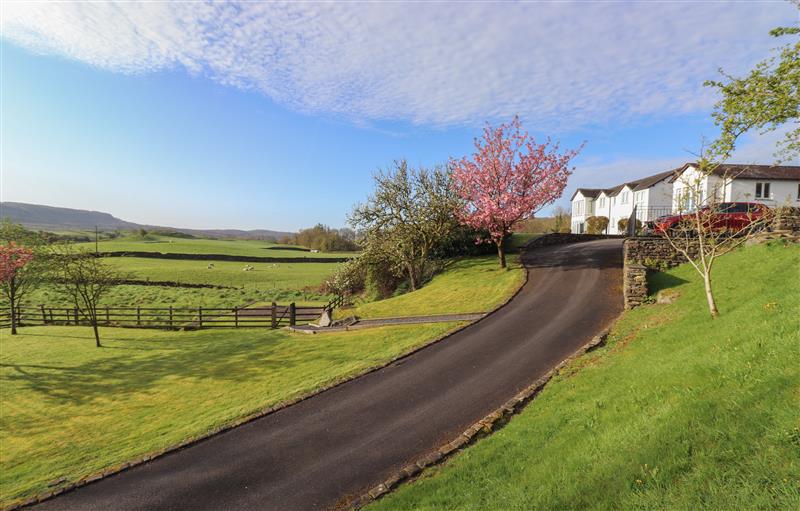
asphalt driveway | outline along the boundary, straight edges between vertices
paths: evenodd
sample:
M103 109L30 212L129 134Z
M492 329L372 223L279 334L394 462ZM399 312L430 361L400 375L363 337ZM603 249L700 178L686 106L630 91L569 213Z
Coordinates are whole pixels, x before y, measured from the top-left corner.
M317 396L194 445L37 505L38 510L297 510L329 508L376 485L397 468L432 451L499 406L579 348L611 322L622 309L621 283L622 243L617 239L535 249L522 257L530 271L527 284L507 306L474 325L393 364L322 393Z

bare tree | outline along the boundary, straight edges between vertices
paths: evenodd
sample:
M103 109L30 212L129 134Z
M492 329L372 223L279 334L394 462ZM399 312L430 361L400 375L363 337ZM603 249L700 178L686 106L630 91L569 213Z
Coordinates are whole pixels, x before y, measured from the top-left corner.
M102 297L106 295L108 291L126 277L104 263L102 259L86 251L78 251L70 246L60 248L58 257L60 266L56 272L58 289L71 300L79 314L87 320L92 326L97 347L101 347L101 343L98 328L98 305Z
M389 261L395 275L407 277L412 290L417 289L423 282L433 249L447 237L458 225L454 212L459 202L450 185L450 178L447 170L439 166L431 170L421 167L417 169L410 168L405 160L395 161L392 169L375 174L375 190L366 203L357 205L350 214L349 221L361 234L359 242L363 249L362 256L368 260Z
M710 315L715 319L719 314L714 293L712 274L716 259L741 245L766 226L772 217L768 208L731 203L723 203L722 189L745 169L737 166L727 166L710 161L707 157L701 157L694 170L678 175L674 200L677 214L667 226L662 225L659 231L675 251L682 255L703 279L706 297ZM724 221L724 215L736 213L740 220L734 223ZM732 211L731 208L743 208L743 211Z

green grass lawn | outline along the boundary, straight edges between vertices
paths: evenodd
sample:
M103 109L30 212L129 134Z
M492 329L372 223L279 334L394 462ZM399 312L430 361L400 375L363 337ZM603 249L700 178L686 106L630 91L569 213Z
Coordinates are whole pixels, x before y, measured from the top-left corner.
M131 306L154 307L236 307L257 301L266 302L274 301L284 304L294 301L299 304L326 303L331 297L320 291L319 286L336 269L337 263L248 263L214 261L214 269L208 270L208 261L175 260L121 257L104 259L106 263L120 271L132 274L133 278L144 280L210 284L233 287L237 289L182 288L159 286L122 285L114 288L102 300L102 305L112 307ZM46 285L28 294L24 301L25 305L71 306L67 299L51 286ZM246 263L254 267L253 271L242 271Z
M239 307L256 302L275 302L284 305L294 301L297 305L325 304L330 300L329 296L312 290L294 289L265 289L246 287L242 289L181 288L160 286L122 285L111 289L101 301L101 307L142 307L165 308L171 306L178 308L205 307L210 308L228 308ZM66 297L51 287L42 287L29 294L23 303L28 306L37 306L41 304L54 307L72 307ZM5 304L0 299L0 306Z
M299 289L311 286L319 286L334 270L338 263L254 263L158 259L127 257L104 258L105 263L123 272L132 273L135 279L209 284L260 289ZM247 264L255 269L251 271L242 271ZM209 262L214 264L214 269L208 269Z
M25 327L18 336L10 336L7 329L0 333L0 507L50 489L48 483L60 480L69 482L175 444L251 414L260 409L309 392L343 378L357 374L441 336L456 327L457 323L385 328L314 336L267 329L207 330L188 332L101 328L104 347L95 349L89 327Z
M149 234L144 237L133 235L124 236L116 239L98 241L98 249L102 252L131 251L160 252L165 253L220 254L246 256L269 257L305 257L314 258L347 257L353 256L354 252L333 253L314 253L303 251L281 249L282 245L260 240L243 240L187 239ZM93 242L79 243L75 246L91 251L95 251L95 243Z
M486 312L506 301L523 283L525 274L517 256L510 256L508 260L509 269L500 269L497 256L484 256L460 259L451 262L444 272L436 276L427 284L418 291L379 301L362 304L350 309L345 309L338 312L340 316L354 315L364 318L423 315L434 314Z
M652 278L652 285L679 294L676 303L647 305L626 313L614 328L606 346L582 357L556 377L523 413L513 419L507 426L411 484L373 505L371 509L402 510L459 509L470 510L590 509L800 509L800 246L771 245L747 248L721 258L716 269L716 287L722 316L713 321L708 315L701 283L689 267L684 266Z

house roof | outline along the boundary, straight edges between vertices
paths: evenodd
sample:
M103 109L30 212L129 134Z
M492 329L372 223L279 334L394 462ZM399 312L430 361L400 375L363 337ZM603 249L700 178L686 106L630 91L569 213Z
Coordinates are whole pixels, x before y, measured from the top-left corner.
M600 189L578 188L573 194L570 201L574 200L575 196L580 192L584 197L596 198L602 190Z
M660 182L674 175L677 169L673 169L668 171L659 173L642 179L637 181L635 187L632 188L636 191L639 191L651 187Z
M578 192L581 192L584 197L597 198L597 196L603 193L610 197L617 195L623 188L627 186L636 192L651 187L674 174L677 169L645 177L638 180L620 184L613 187L604 189L582 188L578 188L569 201L573 201Z
M713 176L728 177L735 179L756 179L779 180L800 180L800 166L759 165L739 164L719 164L712 172ZM690 162L675 170L675 177L673 177L673 181L688 168L692 166L696 166L697 162Z

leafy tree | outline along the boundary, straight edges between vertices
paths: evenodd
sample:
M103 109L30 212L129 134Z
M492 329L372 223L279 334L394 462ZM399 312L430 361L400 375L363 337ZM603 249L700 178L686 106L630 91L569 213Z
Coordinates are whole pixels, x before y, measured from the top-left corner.
M769 33L774 37L788 37L794 40L785 45L773 56L757 64L747 76L738 79L720 70L726 81L709 80L704 84L715 88L722 94L722 98L715 106L713 117L717 125L721 127L721 134L711 148L711 158L721 162L730 157L740 136L751 130L758 130L763 134L788 124L793 125L780 144L775 156L780 160L787 161L800 154L800 126L798 122L800 110L800 42L796 39L800 32L800 27L779 27ZM800 3L795 4L800 8Z
M553 210L554 225L553 232L560 233L569 233L571 228L571 213L565 208L561 206L556 206Z
M354 240L355 235L351 229L334 229L322 224L318 224L315 226L307 229L303 229L296 235L292 241L295 244L326 252L337 251L355 251L359 249Z
M117 284L128 277L105 264L101 258L97 257L86 251L77 251L70 246L65 246L58 251L59 268L56 273L56 279L59 290L71 300L78 312L92 325L97 347L101 347L98 325L98 305L101 299Z
M560 153L558 144L548 141L540 145L523 130L519 118L515 117L510 124L501 124L495 128L487 124L482 137L475 140L475 154L458 160L452 158L450 164L454 186L458 194L464 201L464 206L459 212L459 219L465 224L473 228L488 231L490 240L496 245L501 268L506 268L504 241L519 221L531 217L542 208L552 203L561 196L571 173L569 163L581 150L570 150Z
M11 335L17 335L16 322L17 317L16 310L16 305L19 298L20 291L19 286L24 280L23 276L25 268L33 258L33 252L29 249L22 246L18 246L13 241L5 245L0 246L0 288L10 305Z
M44 250L44 238L40 236L6 220L0 226L0 289L12 312L11 317L11 335L17 334L16 316L15 312L26 295L37 287L44 281L49 268L48 258Z
M458 199L451 188L449 174L441 166L431 170L424 168L410 169L406 160L395 161L392 168L375 174L375 190L365 203L355 206L348 221L360 234L359 244L363 250L362 256L368 266L387 264L393 275L406 277L412 290L418 289L424 279L433 249L459 225L453 213L458 205Z
M609 218L604 216L592 216L586 219L587 233L590 234L602 234L607 228L609 224ZM627 220L626 223L627 226Z

